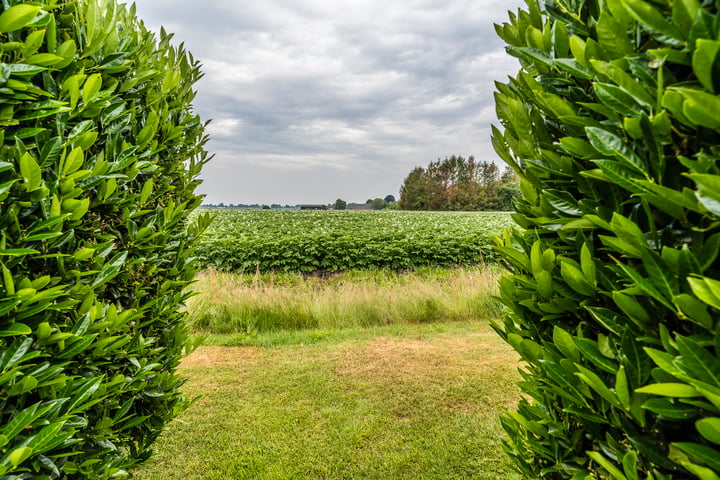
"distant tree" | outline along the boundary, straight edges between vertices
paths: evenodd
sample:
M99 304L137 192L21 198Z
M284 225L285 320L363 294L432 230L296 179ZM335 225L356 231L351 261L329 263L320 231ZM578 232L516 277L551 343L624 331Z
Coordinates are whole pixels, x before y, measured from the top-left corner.
M367 204L371 204L373 201L373 199L367 199L365 203Z
M380 210L384 208L385 208L387 202L384 199L380 198L376 198L370 201L373 210Z
M334 204L336 210L345 210L347 207L347 202L341 199L337 199Z
M406 178L400 189L400 199L398 203L400 208L404 210L428 210L428 198L429 178L426 174L425 169L421 167L415 167Z
M518 183L519 181L517 174L510 166L507 166L500 177L500 183Z
M392 203L396 202L396 198L391 193L384 198L384 201L387 203Z
M517 181L512 170L507 170L501 175L499 166L491 161L477 161L472 157L453 156L432 162L425 168L417 167L409 174L400 190L399 208L406 210L499 210L512 201L505 199L505 204L500 197L500 186ZM508 195L512 193L506 189L503 193Z
M264 204L263 206L262 204L262 209L265 210L267 209L268 210L272 208L268 205Z

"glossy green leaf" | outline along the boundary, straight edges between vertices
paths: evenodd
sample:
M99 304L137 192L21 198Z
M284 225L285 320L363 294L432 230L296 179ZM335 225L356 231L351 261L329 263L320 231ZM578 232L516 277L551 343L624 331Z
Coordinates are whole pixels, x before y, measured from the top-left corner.
M593 160L592 162L599 167L603 176L602 181L611 182L619 186L632 193L644 193L645 190L637 184L637 180L642 180L643 178L638 172L637 168L629 168L626 163L613 160Z
M646 293L647 295L661 303L669 309L673 309L672 303L660 293L650 281L641 275L633 268L628 265L617 263L629 280Z
M680 0L673 2L673 7L672 16L673 22L682 33L689 32L698 13L702 8L698 0Z
M42 406L35 404L23 409L13 416L7 424L2 426L2 433L6 438L11 439L17 435L29 425L35 422L39 418L53 408L57 406L58 402L49 402Z
M506 258L518 267L523 269L527 271L531 271L530 260L527 255L513 248L509 247L497 246L496 250L506 256Z
M688 420L696 417L698 412L696 407L686 405L675 400L664 398L654 398L646 401L641 407L667 419L674 420Z
M55 54L63 58L64 60L56 65L57 68L63 68L69 65L74 59L77 52L77 47L76 42L72 39L68 39L58 46L55 52Z
M6 267L4 263L0 262L0 266L2 271L3 283L4 289L5 287L6 294L11 296L15 294L15 286L13 277L11 271Z
M579 78L588 80L593 78L593 74L587 69L585 65L581 64L578 60L574 59L564 58L559 58L554 61L554 65L569 74Z
M630 388L628 382L624 366L620 366L617 372L615 382L615 393L620 403L625 410L630 410L631 396Z
M593 60L591 63L593 68L599 73L607 77L611 80L620 88L622 92L631 96L634 102L647 108L651 108L655 105L655 100L654 96L643 83L636 80L629 74L615 64L601 61ZM640 112L636 110L633 115L638 115Z
M603 47L615 58L623 57L634 52L634 47L627 32L627 29L616 21L609 11L606 10L601 13L596 25L598 40Z
M651 319L650 314L632 297L616 291L612 293L613 300L620 309L638 325L646 325Z
M542 244L539 240L533 243L531 248L530 257L531 270L534 275L536 275L544 271L544 267L542 259Z
M713 129L720 130L720 120L717 116L716 113L720 107L720 99L716 96L703 91L684 88L675 88L674 91L682 95L684 100L682 104L682 113L688 120L694 124Z
M566 331L557 326L555 326L553 330L553 341L559 350L568 358L576 362L580 361L580 354L575 344L571 335Z
M647 249L643 249L642 254L643 265L650 279L659 291L668 299L679 293L679 285L676 277L671 274L671 271L660 256L652 250Z
M574 137L564 137L560 139L560 143L564 150L573 155L583 158L591 158L599 156L601 154L592 145L582 139Z
M556 209L566 215L571 216L582 216L585 212L579 208L577 200L574 199L571 194L558 190L547 189L544 193L547 201Z
M682 462L682 466L689 471L695 475L701 480L720 480L720 476L717 475L713 470L688 462Z
M529 60L536 64L549 69L553 68L554 64L552 57L540 49L532 47L511 47L507 50L512 55Z
M84 158L83 149L80 147L75 147L67 156L64 162L63 167L63 175L67 175L71 174L75 172L82 167L84 162Z
M43 44L45 35L45 30L37 30L37 31L30 33L26 38L22 48L22 57L28 57L36 53ZM29 63L33 62L26 62Z
M693 296L686 294L680 294L680 295L673 297L673 302L682 313L693 321L709 329L711 329L713 325L713 321L712 317L708 311L707 305L698 300Z
M616 395L611 391L600 377L592 371L579 364L575 364L579 371L576 375L591 388L610 404L620 408L622 407Z
M21 29L30 23L41 10L40 6L25 4L18 4L20 5L15 5L3 11L0 15L0 33L10 32Z
M620 137L604 129L593 127L586 127L586 132L589 140L593 147L605 155L609 156L613 156L620 160L628 167L643 175L647 171L645 163Z
M670 202L675 204L679 207L693 211L700 212L697 200L695 197L694 192L687 190L680 191L670 188L643 179L639 179L634 181L646 190L653 192L657 195L665 198Z
M31 192L37 190L42 184L42 173L40 167L33 157L28 153L24 153L20 160L20 171L23 177L26 191Z
M694 126L694 125L686 116L683 109L685 101L683 95L672 90L668 90L663 94L661 102L662 107L668 110L676 120L682 123L682 124Z
M676 340L679 352L681 356L673 363L688 377L696 379L716 387L720 387L720 360L714 355L689 337L678 336Z
M573 339L578 349L584 358L585 358L595 366L608 373L615 374L618 368L618 364L617 363L601 354L597 346L597 342L587 339L574 337Z
M644 393L652 395L680 398L692 398L700 395L696 388L690 385L682 383L655 383L636 389L636 392L640 393Z
M7 457L10 463L13 467L17 467L31 456L33 452L32 448L26 446L22 447L19 447L11 451Z
M699 433L707 440L716 444L720 444L720 418L713 417L711 418L704 418L696 422L696 427Z
M554 283L552 274L548 271L542 271L536 275L537 287L538 292L541 296L546 299L550 299L553 295L554 291L553 286Z
M594 451L590 451L586 453L591 459L600 465L603 469L609 473L611 477L617 480L627 480L624 474L611 462L606 458L599 452Z
M556 59L568 57L570 52L569 41L569 33L567 27L562 22L555 22L552 27L552 42Z
M28 326L22 323L12 323L0 327L0 337L16 336L23 335L29 335L32 333L32 329Z
M48 53L40 53L31 56L26 59L26 63L32 65L37 65L46 67L49 66L53 66L63 61L63 57Z
M715 94L720 92L720 41L704 39L698 39L696 43L696 47L692 57L692 65L694 73L705 89Z
M717 309L720 309L720 281L705 277L688 277L687 279L688 283L696 297L705 303Z
M101 74L93 74L88 77L85 81L82 88L82 98L86 105L93 101L100 90L102 86L102 78Z
M686 175L691 178L696 184L701 195L711 198L717 201L720 201L720 175L703 174L695 173L690 173Z
M587 280L581 270L575 266L567 262L561 262L561 274L563 278L571 288L582 295L592 295L595 291L595 287L589 282Z
M623 3L628 12L637 22L652 31L678 41L678 45L683 38L682 33L679 28L667 20L665 16L649 3L642 0L623 0Z
M596 268L594 259L592 254L589 248L587 243L584 243L581 248L580 259L581 257L581 269L586 279L591 285L596 286Z
M128 252L123 252L115 256L108 264L97 276L92 284L93 288L96 288L104 283L108 282L109 280L118 275L124 266L124 263L128 255Z
M671 444L675 447L678 448L695 459L701 462L716 471L720 471L720 452L710 447L690 442L680 442Z
M637 458L637 453L631 450L627 452L624 456L622 460L623 466L623 471L627 478L627 480L639 480Z
M594 92L597 98L602 104L610 109L615 113L622 116L632 116L644 111L643 107L637 102L633 96L621 88L613 84L598 82L594 82L593 85Z

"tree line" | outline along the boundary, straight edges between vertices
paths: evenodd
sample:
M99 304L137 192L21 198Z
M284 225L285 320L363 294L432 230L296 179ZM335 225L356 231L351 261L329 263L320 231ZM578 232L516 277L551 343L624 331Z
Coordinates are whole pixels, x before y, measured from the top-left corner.
M448 158L435 160L426 167L415 167L405 179L400 191L399 208L405 210L442 210L446 211L475 210L512 210L513 199L520 196L519 184L513 171L507 166L503 172L493 161L477 161L472 155L467 158L454 155Z

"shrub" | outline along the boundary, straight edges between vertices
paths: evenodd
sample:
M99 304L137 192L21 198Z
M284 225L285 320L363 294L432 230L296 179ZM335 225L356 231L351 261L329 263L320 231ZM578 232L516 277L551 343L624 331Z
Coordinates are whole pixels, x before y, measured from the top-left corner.
M190 110L193 83L200 77L197 64L183 48L170 46L170 36L162 32L159 41L135 17L134 10L109 0L34 1L4 0L0 7L0 269L0 476L4 479L39 478L103 478L123 476L129 467L149 457L149 447L168 420L188 403L177 390L182 382L174 373L188 338L179 308L187 296L182 290L194 276L190 246L205 222L189 225L187 216L201 201L193 192L201 166L206 162L204 126Z
M496 107L505 131L494 129L493 141L497 151L519 173L523 195L513 216L520 229L506 233L499 248L512 272L501 281L501 295L508 308L499 331L527 362L522 387L526 396L503 421L511 439L507 449L526 478L610 478L619 479L720 478L720 337L717 326L720 315L720 44L718 38L720 19L715 2L695 0L548 0L542 8L537 0L528 0L528 11L520 11L496 29L523 66L517 77L497 86Z

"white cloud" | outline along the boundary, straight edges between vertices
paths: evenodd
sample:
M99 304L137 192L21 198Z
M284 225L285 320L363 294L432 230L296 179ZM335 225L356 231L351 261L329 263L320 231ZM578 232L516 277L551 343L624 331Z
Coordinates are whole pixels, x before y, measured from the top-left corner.
M241 124L241 120L233 118L215 118L208 127L206 131L210 136L217 137L235 137L238 128Z

